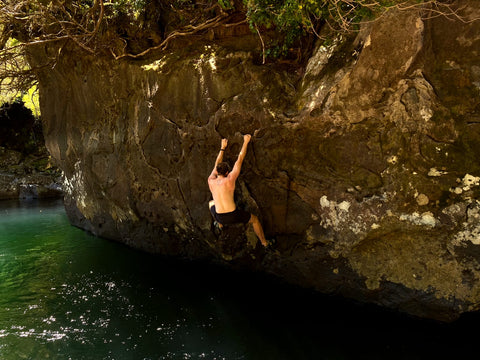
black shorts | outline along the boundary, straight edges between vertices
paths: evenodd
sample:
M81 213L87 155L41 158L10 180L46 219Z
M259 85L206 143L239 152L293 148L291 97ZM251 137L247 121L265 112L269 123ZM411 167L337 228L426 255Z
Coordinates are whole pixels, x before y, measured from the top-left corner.
M249 222L251 217L251 214L243 210L237 209L232 212L224 213L220 213L220 214L216 212L215 206L212 206L210 209L211 212L216 221L223 225L241 223L245 224Z

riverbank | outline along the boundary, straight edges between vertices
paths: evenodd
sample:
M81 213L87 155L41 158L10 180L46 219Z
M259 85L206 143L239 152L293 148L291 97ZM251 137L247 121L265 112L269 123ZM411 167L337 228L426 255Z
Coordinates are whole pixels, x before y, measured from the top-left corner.
M24 154L18 151L0 147L0 200L23 199L34 199L61 198L63 194L61 178L61 173L57 168L52 165L50 157L46 149L40 149L34 153L30 154Z

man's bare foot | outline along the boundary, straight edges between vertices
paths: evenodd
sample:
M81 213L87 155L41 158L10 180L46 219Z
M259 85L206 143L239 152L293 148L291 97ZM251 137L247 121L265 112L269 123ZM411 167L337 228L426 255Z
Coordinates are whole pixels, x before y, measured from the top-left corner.
M275 239L268 239L270 240L265 240L262 244L266 249L270 249L273 248L273 247L276 243Z

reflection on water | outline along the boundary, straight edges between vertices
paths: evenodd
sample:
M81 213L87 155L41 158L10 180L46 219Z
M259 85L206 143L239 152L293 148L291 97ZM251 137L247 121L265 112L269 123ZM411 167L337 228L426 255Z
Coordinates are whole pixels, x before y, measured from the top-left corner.
M0 358L6 360L29 359L296 359L423 359L453 357L469 354L476 342L476 333L470 333L468 327L478 321L478 316L471 316L449 325L414 319L373 307L313 294L269 281L259 275L241 275L216 267L178 262L137 252L115 243L96 238L69 225L60 202L2 202L0 206Z

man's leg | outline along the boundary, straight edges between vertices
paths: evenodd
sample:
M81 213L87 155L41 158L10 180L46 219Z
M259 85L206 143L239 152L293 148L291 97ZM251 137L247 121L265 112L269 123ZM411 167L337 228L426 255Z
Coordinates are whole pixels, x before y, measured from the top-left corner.
M220 229L224 226L218 222L215 217L214 213L215 209L212 210L212 206L213 208L215 204L214 201L215 200L211 200L210 202L209 200L209 209L212 216L214 220L214 223L216 223Z
M261 242L264 247L268 247L268 243L265 237L262 226L258 218L258 217L253 214L251 214L251 217L249 223L251 223L253 227L255 233Z

